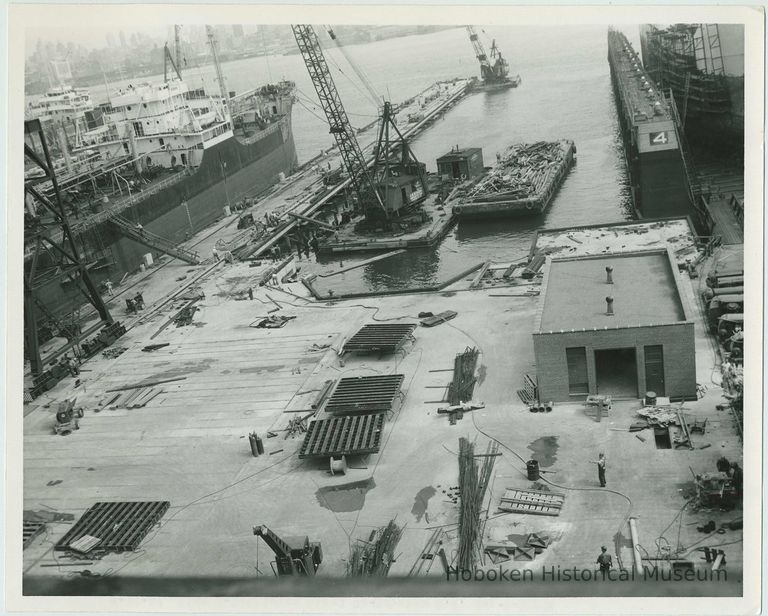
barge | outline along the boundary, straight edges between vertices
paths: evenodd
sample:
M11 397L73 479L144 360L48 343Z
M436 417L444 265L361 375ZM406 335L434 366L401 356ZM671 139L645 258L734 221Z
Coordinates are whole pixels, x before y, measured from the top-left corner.
M474 183L465 196L452 210L459 219L469 219L474 217L539 215L545 212L575 161L576 149L573 141L565 139L555 142L539 142L532 144L518 144L511 146L493 169Z

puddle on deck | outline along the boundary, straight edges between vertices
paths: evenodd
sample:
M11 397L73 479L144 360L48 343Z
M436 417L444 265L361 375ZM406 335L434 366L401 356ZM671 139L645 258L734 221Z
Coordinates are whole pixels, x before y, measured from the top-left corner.
M421 521L422 517L425 516L429 501L436 493L436 489L431 486L423 488L416 494L413 507L411 513L415 516L417 521Z
M528 445L528 449L533 452L532 459L537 460L540 468L546 468L551 466L556 462L557 458L556 453L559 447L556 436L549 436L539 438Z
M323 487L316 491L316 497L321 506L336 513L359 511L363 506L365 501L366 493L375 487L375 483L372 477L368 479L340 485Z

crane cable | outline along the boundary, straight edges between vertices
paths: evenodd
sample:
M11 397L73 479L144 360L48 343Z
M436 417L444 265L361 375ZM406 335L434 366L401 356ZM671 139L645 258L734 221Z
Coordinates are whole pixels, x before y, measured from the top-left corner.
M383 97L379 95L362 69L357 64L347 52L329 24L325 26L328 34L349 64L368 92L369 100L378 108L380 105Z

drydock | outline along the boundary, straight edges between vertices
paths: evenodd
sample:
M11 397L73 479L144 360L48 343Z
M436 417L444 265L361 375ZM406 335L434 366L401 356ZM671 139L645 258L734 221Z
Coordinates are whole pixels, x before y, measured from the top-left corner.
M635 212L638 217L645 218L682 215L697 218L694 208L694 197L690 191L691 184L695 181L686 158L686 154L679 129L680 124L674 99L671 95L667 98L658 88L643 67L641 59L623 34L612 29L608 35L608 57L615 96Z
M701 239L680 200L650 190L647 168L683 169L677 147L652 148L652 133L675 130L666 112L621 117L629 154L644 161L634 196L643 220L539 231L526 257L516 262L480 262L436 288L413 293L370 292L364 300L318 292L297 256L272 249L343 189L323 183L318 171L338 154L320 156L248 208L254 218L268 220L263 229L237 229L241 213L229 214L181 245L203 257L194 265L165 254L124 280L103 301L121 319L119 336L94 347L73 373L25 395L23 426L23 568L26 594L163 594L179 577L200 580L200 587L184 594L223 594L220 584L237 580L236 594L343 594L374 576L411 582L415 595L426 581L439 596L465 596L465 585L444 583L503 569L558 585L554 571L582 570L582 581L597 581L595 559L604 545L622 579L659 581L685 570L699 580L725 579L716 594L739 596L742 576L742 385L737 300L717 301L718 293L736 285L744 252L736 234L728 243ZM634 66L623 35L609 34L611 73L623 105L654 105L641 82L627 81ZM400 113L423 113L410 134L430 124L467 92L468 79L434 85L431 106L404 105ZM669 596L689 588L649 583L639 594ZM563 591L595 595L595 583L563 587ZM142 299L143 308L122 316L126 297ZM517 585L501 584L493 593L528 594ZM83 315L85 330L100 321L96 312ZM552 597L550 586L534 591Z

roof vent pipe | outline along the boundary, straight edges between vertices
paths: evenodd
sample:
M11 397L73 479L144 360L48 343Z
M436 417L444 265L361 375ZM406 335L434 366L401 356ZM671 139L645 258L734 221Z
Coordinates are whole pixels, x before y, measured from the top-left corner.
M613 268L612 266L606 266L605 268L607 276L606 280L607 284L613 284L613 280L612 276Z
M606 302L607 306L606 315L610 316L614 316L613 303L614 299L611 295L606 297Z

